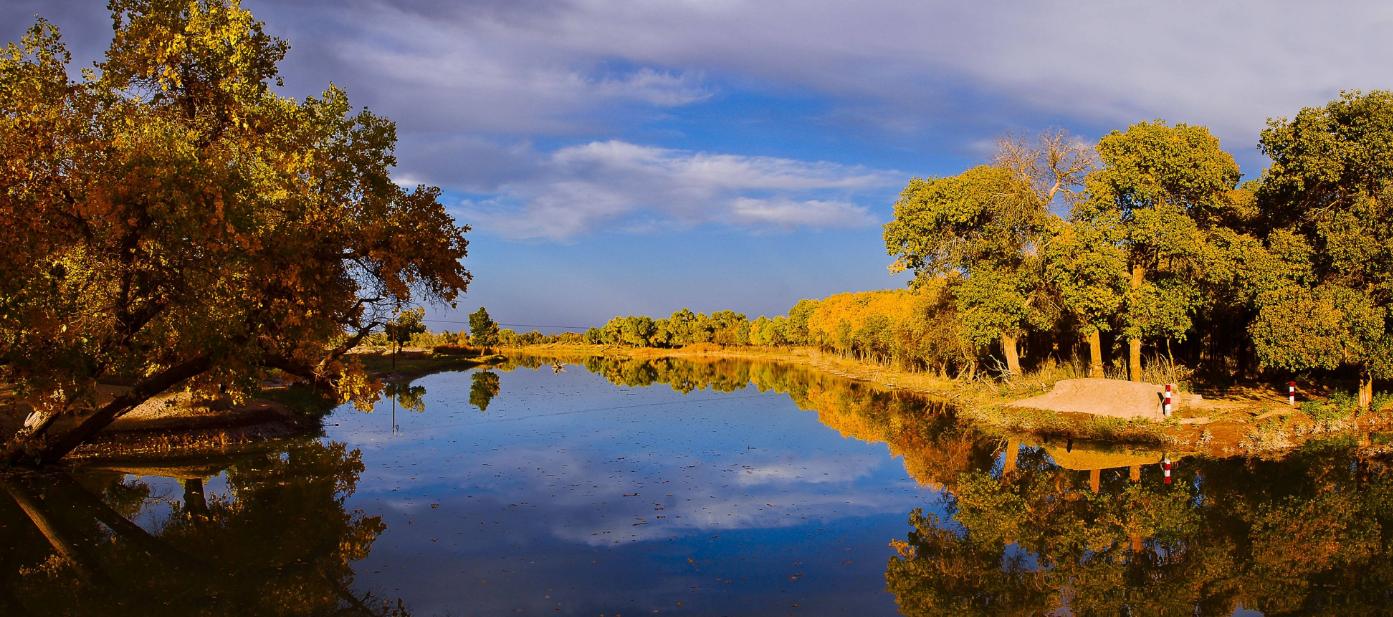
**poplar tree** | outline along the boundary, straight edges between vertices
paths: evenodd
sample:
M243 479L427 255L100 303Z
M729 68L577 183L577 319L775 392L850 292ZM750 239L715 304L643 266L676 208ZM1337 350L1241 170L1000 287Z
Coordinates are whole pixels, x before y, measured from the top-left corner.
M964 275L955 293L966 334L978 346L999 341L1010 374L1021 374L1018 339L1030 330L1049 328L1055 320L1041 250L1060 220L1049 211L1056 199L1071 193L1092 163L1087 151L1061 132L1043 134L1037 145L1019 139L1002 139L993 164L975 167L955 176L931 179L912 179L896 201L894 218L884 229L887 251L898 258L891 270L912 269L920 280L956 271Z
M1114 131L1100 140L1097 149L1103 166L1087 176L1085 197L1076 204L1072 216L1074 223L1097 237L1091 240L1101 247L1111 246L1121 251L1128 284L1122 300L1122 332L1127 339L1129 377L1140 382L1143 339L1183 340L1191 328L1193 315L1200 303L1198 283L1203 269L1208 230L1219 224L1232 205L1228 197L1240 177L1237 164L1205 127L1154 121L1137 123L1124 132ZM1104 248L1095 257L1116 263ZM1112 301L1102 289L1096 299L1106 304Z
M1010 373L1021 374L1017 342L1032 323L1031 290L1038 285L1036 257L1028 249L1043 230L1045 212L1029 195L1028 187L1007 169L983 164L951 177L911 180L894 206L894 219L885 226L884 237L888 252L898 258L891 269L912 269L918 277L933 277L956 271L964 274L957 297L968 337L979 347L999 340Z
M1294 370L1354 367L1359 373L1358 403L1366 410L1372 401L1374 379L1393 378L1393 330L1388 309L1393 300L1393 92L1375 91L1367 93L1347 92L1325 106L1302 109L1293 119L1272 119L1260 139L1260 149L1273 160L1258 191L1258 204L1265 222L1273 230L1267 244L1284 259L1280 286L1262 295L1260 312L1249 328L1263 363Z

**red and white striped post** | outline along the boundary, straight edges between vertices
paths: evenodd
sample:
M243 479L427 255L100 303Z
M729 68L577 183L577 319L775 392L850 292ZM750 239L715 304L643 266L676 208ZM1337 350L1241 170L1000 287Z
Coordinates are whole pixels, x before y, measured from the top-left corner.
M1295 390L1296 382L1293 380L1288 382L1288 398L1289 406L1295 406L1296 398Z
M1172 464L1168 456L1164 456L1162 463L1164 478L1164 484L1168 485L1172 484L1172 479L1171 475L1172 471Z
M1165 390L1163 408L1163 417L1170 417L1173 407L1173 388L1172 384L1165 384Z

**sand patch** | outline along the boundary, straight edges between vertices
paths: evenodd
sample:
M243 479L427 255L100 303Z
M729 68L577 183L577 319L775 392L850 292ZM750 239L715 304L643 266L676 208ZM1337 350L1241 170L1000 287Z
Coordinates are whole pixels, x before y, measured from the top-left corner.
M1009 407L1024 408L1069 413L1078 413L1127 419L1164 420L1162 409L1164 389L1162 385L1108 379L1084 378L1058 381L1050 392L1037 396L1010 402ZM1182 395L1177 392L1174 397L1172 411L1176 412L1184 405L1198 403L1198 395Z

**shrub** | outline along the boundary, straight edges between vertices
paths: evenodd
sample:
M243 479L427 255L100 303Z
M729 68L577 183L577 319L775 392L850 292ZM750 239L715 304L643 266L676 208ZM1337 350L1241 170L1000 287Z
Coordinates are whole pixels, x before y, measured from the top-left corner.
M482 349L457 345L440 345L432 348L432 352L437 355L442 355L466 357L479 357L482 353Z

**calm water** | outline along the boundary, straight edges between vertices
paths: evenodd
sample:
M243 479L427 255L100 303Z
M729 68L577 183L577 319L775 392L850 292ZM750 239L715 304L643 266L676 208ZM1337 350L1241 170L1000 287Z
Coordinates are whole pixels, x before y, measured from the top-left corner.
M194 614L631 615L1258 614L1387 614L1393 578L1393 472L1383 459L1364 455L1352 443L1315 446L1280 462L1200 459L1156 451L1106 449L1079 443L1024 444L965 431L945 406L802 370L744 362L596 361L555 372L550 364L432 375L396 392L369 414L342 407L326 419L324 434L225 459L121 464L57 475L11 477L0 496L0 551L6 567L0 614ZM1164 483L1161 457L1173 459L1173 484Z

